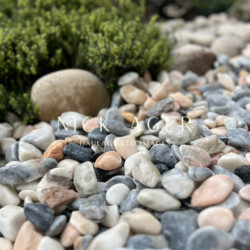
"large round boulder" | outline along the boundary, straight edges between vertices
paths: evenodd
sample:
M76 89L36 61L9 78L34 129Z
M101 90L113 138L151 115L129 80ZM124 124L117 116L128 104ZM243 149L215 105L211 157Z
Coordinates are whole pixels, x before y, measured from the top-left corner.
M79 69L66 69L45 75L36 81L33 86L31 92L31 98L33 102L38 104L41 112L40 119L44 121L49 121L53 119L57 119L63 112L70 111L75 111L88 116L96 116L100 109L108 107L110 103L110 97L108 92L104 85L98 77L87 71Z
M173 62L171 66L172 70L177 70L183 73L184 73L189 70L194 72L198 74L198 75L202 75L206 73L213 65L214 60L215 61L216 57L214 53L209 49L205 47L193 44L187 44L183 46L178 48L173 51Z

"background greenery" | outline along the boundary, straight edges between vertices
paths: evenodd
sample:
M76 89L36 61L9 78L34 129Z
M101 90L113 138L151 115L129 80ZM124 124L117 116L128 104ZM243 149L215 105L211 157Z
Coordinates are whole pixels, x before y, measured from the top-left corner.
M147 24L145 20L145 6L143 0L136 4L130 0L24 0L2 0L0 7L0 120L4 120L8 112L13 112L20 116L24 122L31 123L36 120L38 113L38 107L32 105L29 95L30 88L36 79L45 74L64 68L81 68L89 70L102 78L110 90L114 89L119 76L131 70L138 72L142 75L147 69L153 74L168 67L169 59L169 52L171 48L165 37L159 34L159 30L155 23L157 18L153 16Z

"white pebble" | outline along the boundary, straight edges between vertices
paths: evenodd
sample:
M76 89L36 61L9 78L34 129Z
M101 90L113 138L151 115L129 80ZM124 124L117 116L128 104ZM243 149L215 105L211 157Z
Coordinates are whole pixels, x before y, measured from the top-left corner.
M3 207L4 207L8 205L19 205L20 201L20 197L19 199L18 194L14 187L10 185L4 185L0 184L0 206Z
M106 199L109 204L113 205L117 205L117 206L121 204L124 199L126 198L130 191L130 189L124 184L121 183L117 184L108 189L107 193L106 194Z

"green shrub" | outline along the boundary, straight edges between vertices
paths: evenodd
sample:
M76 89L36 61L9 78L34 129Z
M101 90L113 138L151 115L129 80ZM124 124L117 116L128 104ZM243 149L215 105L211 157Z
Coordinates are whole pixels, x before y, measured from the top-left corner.
M114 89L119 76L131 70L137 71L142 74L147 69L154 74L167 67L169 61L168 57L171 46L167 42L166 37L161 36L154 16L148 24L144 24L144 2L138 5L129 0L17 0L2 0L0 7L0 94L5 96L0 102L0 117L2 121L9 111L16 113L27 122L33 122L38 113L38 108L31 105L28 94L34 81L43 75L63 68L83 68L91 71L103 79L109 89Z

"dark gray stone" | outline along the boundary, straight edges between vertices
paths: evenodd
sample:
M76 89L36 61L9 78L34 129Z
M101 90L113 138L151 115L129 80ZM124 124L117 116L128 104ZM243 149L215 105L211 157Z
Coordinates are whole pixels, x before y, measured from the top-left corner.
M51 126L53 127L54 131L59 130L63 130L64 128L63 124L60 122L57 121L59 120L51 120L50 123Z
M57 166L57 162L55 159L51 158L46 158L48 159L41 159L31 160L13 165L0 168L0 184L8 184L13 185L26 183L31 182L38 179L38 178L42 177L50 170L56 167Z
M124 136L129 134L130 133L129 130L124 123L118 120L113 120L109 118L104 122L104 124L108 130L108 132L117 136Z
M238 129L228 130L227 132L227 136L229 139L231 145L240 147L248 149L249 147L250 149L250 134L246 130L239 128Z
M161 115L163 112L167 112L173 108L174 106L174 99L171 97L169 97L155 103L151 108L147 110L147 115L148 117L157 116Z
M234 236L235 242L235 248L237 248L239 250L249 250L250 248L250 236L249 238L250 232L250 220L237 220L232 230L232 235Z
M104 129L103 127L101 132L101 128L97 127L99 128L94 128L88 135L88 137L91 143L95 145L103 146L105 144L103 144L107 135L108 135L107 130L106 132L105 127Z
M130 188L131 191L132 189L136 188L136 186L133 181L133 179L129 176L116 176L112 178L108 181L108 188L112 187L112 186L120 183L124 184Z
M19 161L18 153L19 147L19 142L16 142L7 147L6 151L5 158L6 163L8 163L12 161Z
M106 201L101 195L93 195L81 203L79 209L82 214L89 219L99 223L105 218L107 214Z
M76 211L80 209L79 208L82 203L83 202L87 199L85 198L81 198L79 199L78 199L69 204L68 209L68 210L72 211Z
M111 134L110 134L106 136L104 143L104 152L112 151L116 151L115 147L114 146L114 141L116 137L115 135Z
M162 164L155 164L156 167L162 175L164 173L168 171L169 171L169 169L166 165Z
M213 175L213 172L208 168L202 168L198 167L190 166L188 172L188 176L189 174L190 178L197 182L204 181Z
M152 239L146 235L141 234L137 234L129 238L126 244L126 248L139 249L155 249Z
M213 112L217 113L221 115L225 115L229 113L231 110L231 108L225 105L226 106L214 106L210 108L210 111Z
M197 220L198 214L194 210L188 209L189 210L173 211L168 211L163 214L161 220L162 227L162 231L169 243L170 247L170 249L177 250L181 250L186 249L186 247L187 241L190 235L198 228L197 224Z
M85 162L90 160L91 156L91 152L92 152L90 148L84 147L74 143L70 143L66 145L63 150L64 154L77 161L81 162Z
M222 167L218 165L215 165L212 169L215 174L218 175L226 175L230 177L234 182L234 187L233 191L238 192L245 186L244 182L236 175Z
M140 191L136 189L134 189L130 191L127 197L123 201L120 206L120 211L122 214L126 212L133 210L131 209L142 207L137 200L137 197Z
M112 176L116 175L120 175L121 174L120 172L122 171L124 162L122 162L121 166L120 166L117 168L113 170L108 171L96 168L94 168L95 173L98 181L100 182L104 182L109 180Z
M246 165L242 166L240 168L236 168L234 171L234 174L240 177L243 182L247 184L249 184L250 182L250 165Z
M118 108L116 107L113 107L109 108L105 116L105 119L115 120L119 121L123 123L124 121L124 120L121 115ZM103 121L104 123L104 120Z
M56 130L58 131L54 131L54 134L56 139L65 140L66 137L70 137L74 135L77 135L82 134L80 132L76 130L77 131L71 130L67 130L69 131L63 130L58 130L60 131Z
M149 154L151 158L151 160L153 164L163 164L167 166L167 167L174 168L177 162L177 161L174 155L168 146L161 144L157 144L159 145L155 145L149 150Z
M234 246L234 239L232 235L218 229L212 226L209 226L198 229L188 238L186 249L187 250L227 250Z
M56 217L53 222L48 229L44 234L45 236L54 237L60 234L65 227L65 226L67 222L67 217L64 215L60 215Z
M40 203L29 203L24 206L24 212L27 219L36 227L42 232L45 233L48 228L50 227L54 220L54 216L53 212L48 206L48 205Z

